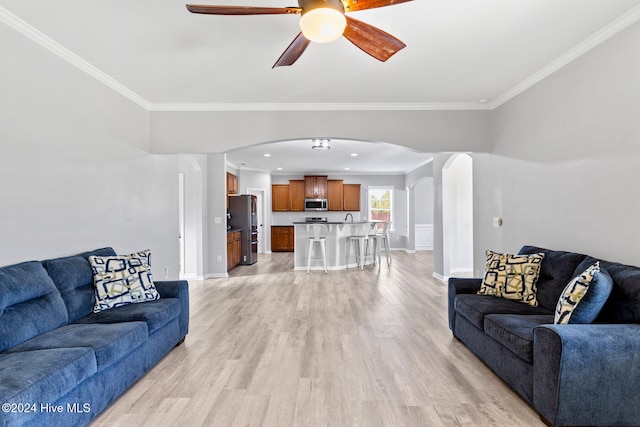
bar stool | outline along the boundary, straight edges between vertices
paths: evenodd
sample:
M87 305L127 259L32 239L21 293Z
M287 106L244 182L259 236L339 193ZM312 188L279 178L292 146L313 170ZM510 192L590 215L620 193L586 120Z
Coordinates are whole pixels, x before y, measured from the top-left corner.
M354 255L355 254L357 266L360 266L363 271L367 257L371 259L372 267L374 262L373 257L370 251L369 240L370 234L372 230L372 224L368 223L361 224L354 225L355 231L353 235L347 236L346 243L347 244L346 251L346 259L347 269L349 266L349 258L352 246L355 245Z
M312 253L314 249L315 244L318 243L321 251L325 274L329 271L327 270L326 253L326 234L328 230L327 226L323 224L313 224L308 226L311 230L313 232L313 236L309 237L308 259L307 262L307 274L310 270L310 266L312 258Z
M378 225L383 225L381 230L377 227L376 233L369 237L373 240L374 246L374 264L376 261L379 263L381 259L381 249L384 248L384 253L385 253L388 266L390 266L391 262L390 241L389 231L391 223L389 222L385 222Z

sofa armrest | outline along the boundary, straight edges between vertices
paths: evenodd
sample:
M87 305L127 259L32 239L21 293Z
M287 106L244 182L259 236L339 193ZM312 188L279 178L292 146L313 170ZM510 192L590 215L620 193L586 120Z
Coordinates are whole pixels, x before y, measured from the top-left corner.
M455 309L454 304L455 296L459 294L463 294L476 293L480 288L482 283L482 279L476 278L450 278L448 281L448 310L449 326L450 330L454 331L455 315Z
M154 281L154 284L161 298L179 298L181 310L179 319L181 338L184 338L188 332L189 320L189 295L188 282L183 280L177 281Z
M542 416L555 425L636 425L640 417L640 353L640 324L581 324L577 325L545 325L534 328L533 404Z

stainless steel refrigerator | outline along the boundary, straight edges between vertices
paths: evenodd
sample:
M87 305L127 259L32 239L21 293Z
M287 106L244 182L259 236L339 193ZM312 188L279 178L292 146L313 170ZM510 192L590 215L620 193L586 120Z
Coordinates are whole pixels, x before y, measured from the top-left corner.
M232 229L237 229L242 231L242 249L241 264L249 265L257 262L258 250L258 235L256 205L256 196L250 195L229 196L229 212L230 216L229 223Z

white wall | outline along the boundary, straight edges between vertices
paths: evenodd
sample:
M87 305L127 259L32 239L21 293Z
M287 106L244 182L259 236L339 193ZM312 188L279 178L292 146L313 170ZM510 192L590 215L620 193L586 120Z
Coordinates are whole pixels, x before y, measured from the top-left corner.
M433 224L433 196L434 198L433 189L433 178L423 178L415 187L416 198L415 203L415 220L416 224Z
M494 155L474 155L476 187L475 245L476 273L484 268L484 249L515 251L525 244L582 252L607 259L640 265L640 192L638 188L640 175L640 24L635 24L496 110L494 116ZM494 216L501 216L505 222L502 228L493 228L491 220Z
M166 277L177 278L179 266L177 194L178 190L178 163L175 156L152 155L147 152L148 130L148 112L9 28L0 24L0 48L3 58L0 68L0 219L0 265L68 255L105 246L112 246L119 254L147 248L152 250L153 273L157 279Z

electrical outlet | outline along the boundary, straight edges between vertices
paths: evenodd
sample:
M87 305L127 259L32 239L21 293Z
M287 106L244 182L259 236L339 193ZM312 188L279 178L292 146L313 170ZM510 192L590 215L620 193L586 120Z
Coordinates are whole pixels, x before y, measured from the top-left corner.
M223 256L219 255L217 257L217 262L222 262L222 257Z
M170 268L166 267L164 268L165 278L166 279L170 278L169 277L169 269Z

